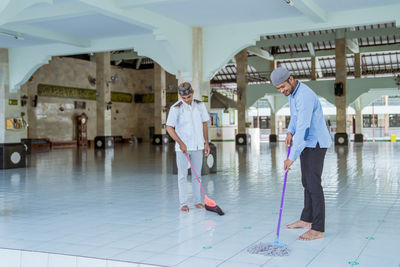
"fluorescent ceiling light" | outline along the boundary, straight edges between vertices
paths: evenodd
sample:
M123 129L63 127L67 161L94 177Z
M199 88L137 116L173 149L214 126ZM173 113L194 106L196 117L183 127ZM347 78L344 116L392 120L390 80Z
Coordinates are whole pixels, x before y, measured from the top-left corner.
M21 35L9 33L7 32L0 32L1 35L5 35L6 36L11 37L17 40L24 40L24 39Z

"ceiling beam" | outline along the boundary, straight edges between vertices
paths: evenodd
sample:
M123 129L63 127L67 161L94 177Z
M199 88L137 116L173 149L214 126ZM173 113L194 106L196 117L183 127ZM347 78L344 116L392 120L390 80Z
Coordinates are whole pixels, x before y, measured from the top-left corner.
M400 33L400 28L392 27L388 28L382 28L368 29L355 31L347 31L345 34L346 38L350 39L359 38L377 37L384 36L388 36L399 35Z
M261 58L272 61L274 58L269 52L256 46L252 46L247 48L247 51Z
M310 55L315 57L315 51L314 47L312 43L308 42L307 45Z
M327 13L312 0L296 0L294 1L293 2L293 6L303 14L315 22L326 22L327 20Z
M400 44L389 44L391 45L386 45L370 46L360 47L360 53L366 53L383 52L400 51Z
M62 34L39 27L28 25L10 25L6 25L0 26L0 29L4 29L10 31L16 32L19 37L22 34L39 38L56 42L57 43L61 43L85 48L91 46L91 41L80 37L66 34Z
M141 59L142 57L137 54L137 52L132 51L130 52L126 52L114 54L111 54L110 59L110 61L130 60Z
M17 1L13 0L1 0L0 9L0 25L1 25L9 23L10 19L14 18L15 17L24 9L34 5L43 3L52 4L54 0L21 0Z
M303 36L293 36L284 38L270 39L262 39L256 43L256 46L261 47L266 47L288 45L292 45L303 44L326 41L334 41L336 37L336 33L329 32L331 33L311 34ZM372 37L385 36L400 35L400 28L390 27L392 28L367 29L366 30L352 31L345 32L345 38L350 39L354 39Z
M142 57L139 57L137 60L136 65L136 69L139 69L142 61Z
M183 2L188 0L134 0L136 1L128 0L114 0L115 4L121 7L134 7L145 6L151 4L159 4L167 2L169 3L172 2Z
M54 20L58 20L77 17L91 14L94 12L88 8L87 5L77 2L71 3L64 3L56 5L43 6L35 8L31 8L28 10L24 10L16 16L10 19L9 19L8 23L34 23Z
M307 44L306 44L311 56L315 57L315 50L312 42L307 42ZM307 32L304 33L305 36L309 36L309 33Z
M353 53L360 53L359 42L358 44L358 39L346 39L346 45L349 50Z
M356 38L352 39L346 39L346 45L349 50L354 53L360 53L359 44L358 39ZM351 31L355 31L355 27L353 27L349 30Z
M300 36L293 36L284 38L270 39L263 39L259 41L257 41L256 46L261 47L268 47L275 46L290 45L305 44L311 42L311 43L321 41L334 41L336 37L335 33L325 33L323 34L318 35Z
M390 45L383 45L371 46L359 47L359 52L362 53L387 52L400 51L400 44L392 44ZM285 60L303 58L309 58L311 53L307 52L293 52L295 53L275 54L274 56L275 60ZM315 55L316 57L320 57L335 56L335 51L334 49L330 49L328 50L319 50L315 51Z
M161 28L174 28L181 29L179 28L185 25L177 21L144 8L136 7L138 8L124 8L116 4L116 2L108 0L78 0L81 2L89 6L98 12L106 16L131 24L143 27L148 29L155 30Z
M318 59L318 57L316 57L316 51L315 51L313 43L309 42L306 44L308 49L311 56L311 57L315 57L315 66L317 74L317 78L322 78L323 76L322 68L321 67L320 63ZM307 32L303 35L307 36L310 34Z
M318 57L316 57L316 62L315 60L316 66L316 67L318 78L322 78L323 76L322 68L319 61Z

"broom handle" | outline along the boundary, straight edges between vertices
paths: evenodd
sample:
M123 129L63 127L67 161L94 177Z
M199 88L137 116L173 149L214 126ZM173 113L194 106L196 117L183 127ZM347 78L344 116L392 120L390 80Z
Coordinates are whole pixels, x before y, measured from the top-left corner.
M279 218L278 222L277 231L277 238L279 238L279 234L280 230L281 219L283 207L284 198L286 185L288 170L285 171L285 176L283 186L281 201L280 208ZM290 146L288 146L288 151L286 159L287 158L288 160L290 153Z
M186 156L190 164L192 171L194 174L201 187L202 191L204 195L205 197L206 195L206 194L202 185L199 178L198 177L196 172L195 171L191 161L187 153L185 153Z

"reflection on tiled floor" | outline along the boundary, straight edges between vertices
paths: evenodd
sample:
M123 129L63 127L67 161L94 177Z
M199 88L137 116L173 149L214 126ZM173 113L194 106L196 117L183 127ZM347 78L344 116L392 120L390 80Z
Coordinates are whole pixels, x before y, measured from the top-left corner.
M209 196L214 199L227 215L223 216L193 208L188 214L180 213L178 205L178 193L176 176L172 174L172 147L155 147L147 144L116 146L114 150L102 151L70 149L54 150L49 153L33 153L30 157L30 168L0 171L0 247L65 254L169 266L373 266L400 266L400 143L366 143L362 145L351 144L348 148L329 148L326 158L323 179L326 202L326 238L310 242L304 242L295 240L302 230L282 230L280 240L288 244L292 251L290 257L276 258L248 254L245 249L253 243L261 241L269 242L274 240L283 178L282 163L286 153L282 143L275 146L267 143L238 148L232 143L217 144L218 173L202 177ZM283 216L283 224L291 222L300 216L303 200L299 163L297 161L289 174ZM188 182L189 193L192 188Z

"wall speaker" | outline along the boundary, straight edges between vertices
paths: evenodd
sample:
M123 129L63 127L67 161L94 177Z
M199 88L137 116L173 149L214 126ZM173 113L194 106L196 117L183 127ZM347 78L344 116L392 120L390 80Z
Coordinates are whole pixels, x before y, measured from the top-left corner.
M336 83L334 84L335 96L342 96L343 94L343 83L341 82Z
M35 95L32 100L32 105L33 107L37 107L38 97L39 96Z

